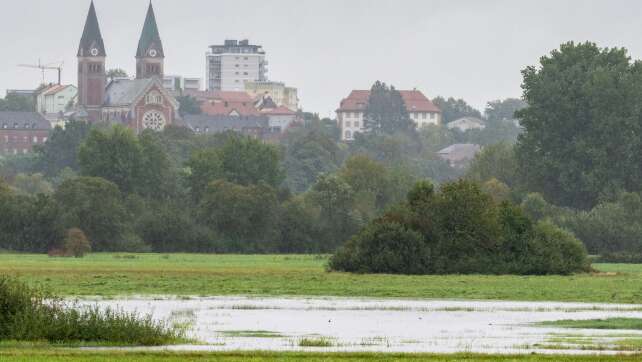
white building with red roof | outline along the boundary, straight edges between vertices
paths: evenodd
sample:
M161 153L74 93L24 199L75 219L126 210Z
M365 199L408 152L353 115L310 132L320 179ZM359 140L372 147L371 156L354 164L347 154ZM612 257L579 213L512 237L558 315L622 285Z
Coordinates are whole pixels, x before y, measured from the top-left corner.
M366 110L370 93L368 90L353 90L348 97L341 101L339 109L337 109L337 120L341 129L342 139L348 141L353 140L355 133L359 133L364 131L364 114ZM410 117L416 124L418 128L430 125L439 125L442 121L441 110L419 90L401 90L400 93L404 101Z
M36 108L38 112L44 115L53 115L57 117L59 113L64 112L67 110L68 105L74 101L77 95L77 88L73 85L52 85L44 88L36 95Z

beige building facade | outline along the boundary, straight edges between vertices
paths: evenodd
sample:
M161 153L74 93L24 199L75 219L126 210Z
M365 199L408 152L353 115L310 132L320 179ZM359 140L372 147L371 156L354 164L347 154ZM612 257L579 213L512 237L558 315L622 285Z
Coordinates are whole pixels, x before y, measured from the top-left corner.
M299 101L297 88L286 86L284 82L266 81L245 81L245 91L255 99L260 97L269 96L279 106L285 107L295 112L298 110L298 105Z

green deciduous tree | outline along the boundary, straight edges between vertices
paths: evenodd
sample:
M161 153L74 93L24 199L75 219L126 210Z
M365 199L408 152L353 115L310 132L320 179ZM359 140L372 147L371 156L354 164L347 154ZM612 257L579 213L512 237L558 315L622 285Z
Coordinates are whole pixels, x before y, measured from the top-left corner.
M127 78L128 76L127 72L125 70L118 68L112 68L114 69L109 69L106 74L107 78L111 81L115 79L116 78Z
M333 250L339 245L355 233L362 224L362 216L355 211L355 195L354 191L349 184L336 175L321 175L307 196L311 202L318 206L320 213L319 222L324 234L323 250Z
M118 125L106 131L100 130L92 130L86 141L81 146L79 150L79 161L81 173L86 176L100 177L115 183L122 192L130 193L135 190L139 175L142 169L142 154L141 147L136 137L130 129Z
M44 145L38 145L33 148L39 157L39 165L47 176L51 177L56 176L62 169L69 168L75 171L79 171L78 158L78 151L81 145L88 136L92 128L91 124L81 121L68 121L65 128L57 127L53 129L47 141Z
M286 176L286 183L293 192L304 192L314 183L319 175L325 173L330 173L336 171L343 157L342 153L337 144L329 133L317 122L316 126L308 126L289 130L286 135L284 165Z
M177 182L175 173L171 169L171 161L163 147L159 136L150 131L143 132L140 137L136 137L131 130L118 125L108 130L92 130L89 136L79 149L79 162L82 174L86 176L99 177L114 182L123 193L136 193L145 197L165 197L174 192Z
M520 99L514 98L508 98L503 100L497 100L488 102L485 110L485 114L486 118L489 122L502 121L508 121L516 119L516 113L527 106L526 102Z
M492 179L496 179L510 187L514 187L518 185L517 172L517 163L514 151L514 146L504 142L484 147L480 153L475 156L468 169L466 175L467 178L483 183Z
M482 118L482 115L480 111L471 106L462 99L456 99L452 97L446 99L440 96L432 100L434 104L441 109L442 113L442 120L444 124L458 119L464 117L471 117Z
M195 98L186 94L185 96L180 96L175 99L179 102L179 112L181 116L185 115L189 115L200 114L202 113L200 102Z
M600 48L592 43L575 44L571 42L565 44L540 60L540 65L526 68L523 72L524 99L530 105L518 114L525 132L520 138L516 149L520 173L530 190L540 192L550 201L556 204L586 209L595 205L601 197L609 197L621 191L642 191L642 185L639 181L642 177L642 113L638 106L642 101L642 62L632 63L625 49L615 48Z
M261 245L272 239L278 204L275 190L265 183L254 185L245 186L218 179L209 184L202 198L200 209L204 220L224 237L233 243L226 245L233 250L242 250L249 251L255 248L267 250L268 245Z
M220 179L245 186L258 184L262 182L274 188L278 188L285 177L280 162L281 155L279 149L275 146L267 144L252 138L235 134L228 134L222 145L195 152L187 164L190 169L188 180L192 194L196 198L203 192L205 187L212 181Z
M20 173L16 176L13 183L14 187L18 193L26 195L33 195L42 194L49 195L53 193L53 187L51 183L46 180L43 175L38 173L29 175Z
M113 183L101 178L87 177L80 177L63 182L53 195L61 208L61 220L66 229L77 227L84 231L89 239L92 240L94 251L111 251L118 250L121 245L129 240L131 229L130 223L131 219L127 212L122 200L122 196L117 186Z
M34 112L36 107L34 98L30 96L26 96L14 93L10 93L3 99L0 98L0 111L26 112Z

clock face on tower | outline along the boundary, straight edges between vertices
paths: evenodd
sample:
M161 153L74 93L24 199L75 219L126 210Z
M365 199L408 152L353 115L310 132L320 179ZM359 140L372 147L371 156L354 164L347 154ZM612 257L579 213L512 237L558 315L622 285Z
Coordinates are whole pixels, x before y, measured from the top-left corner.
M159 131L163 130L166 124L165 118L164 118L163 114L157 111L149 111L143 115L143 129L150 129L155 131Z
M154 57L158 56L157 55L157 51L154 49L150 49L148 53L149 53L149 56Z
M90 50L90 54L93 56L97 56L99 53L98 49L97 48L93 48Z

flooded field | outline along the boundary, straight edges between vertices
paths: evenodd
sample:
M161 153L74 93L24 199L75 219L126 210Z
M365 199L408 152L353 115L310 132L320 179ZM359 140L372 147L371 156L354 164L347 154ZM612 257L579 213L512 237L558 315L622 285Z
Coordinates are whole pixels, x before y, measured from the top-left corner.
M411 300L387 300L324 298L301 299L283 298L216 297L184 299L138 299L85 301L81 304L95 304L151 314L156 318L188 328L188 336L196 341L193 345L164 347L173 350L216 351L231 350L414 352L545 353L619 353L635 351L642 347L642 331L615 330L571 329L538 326L539 322L573 319L578 320L621 317L642 319L642 305L528 302Z

